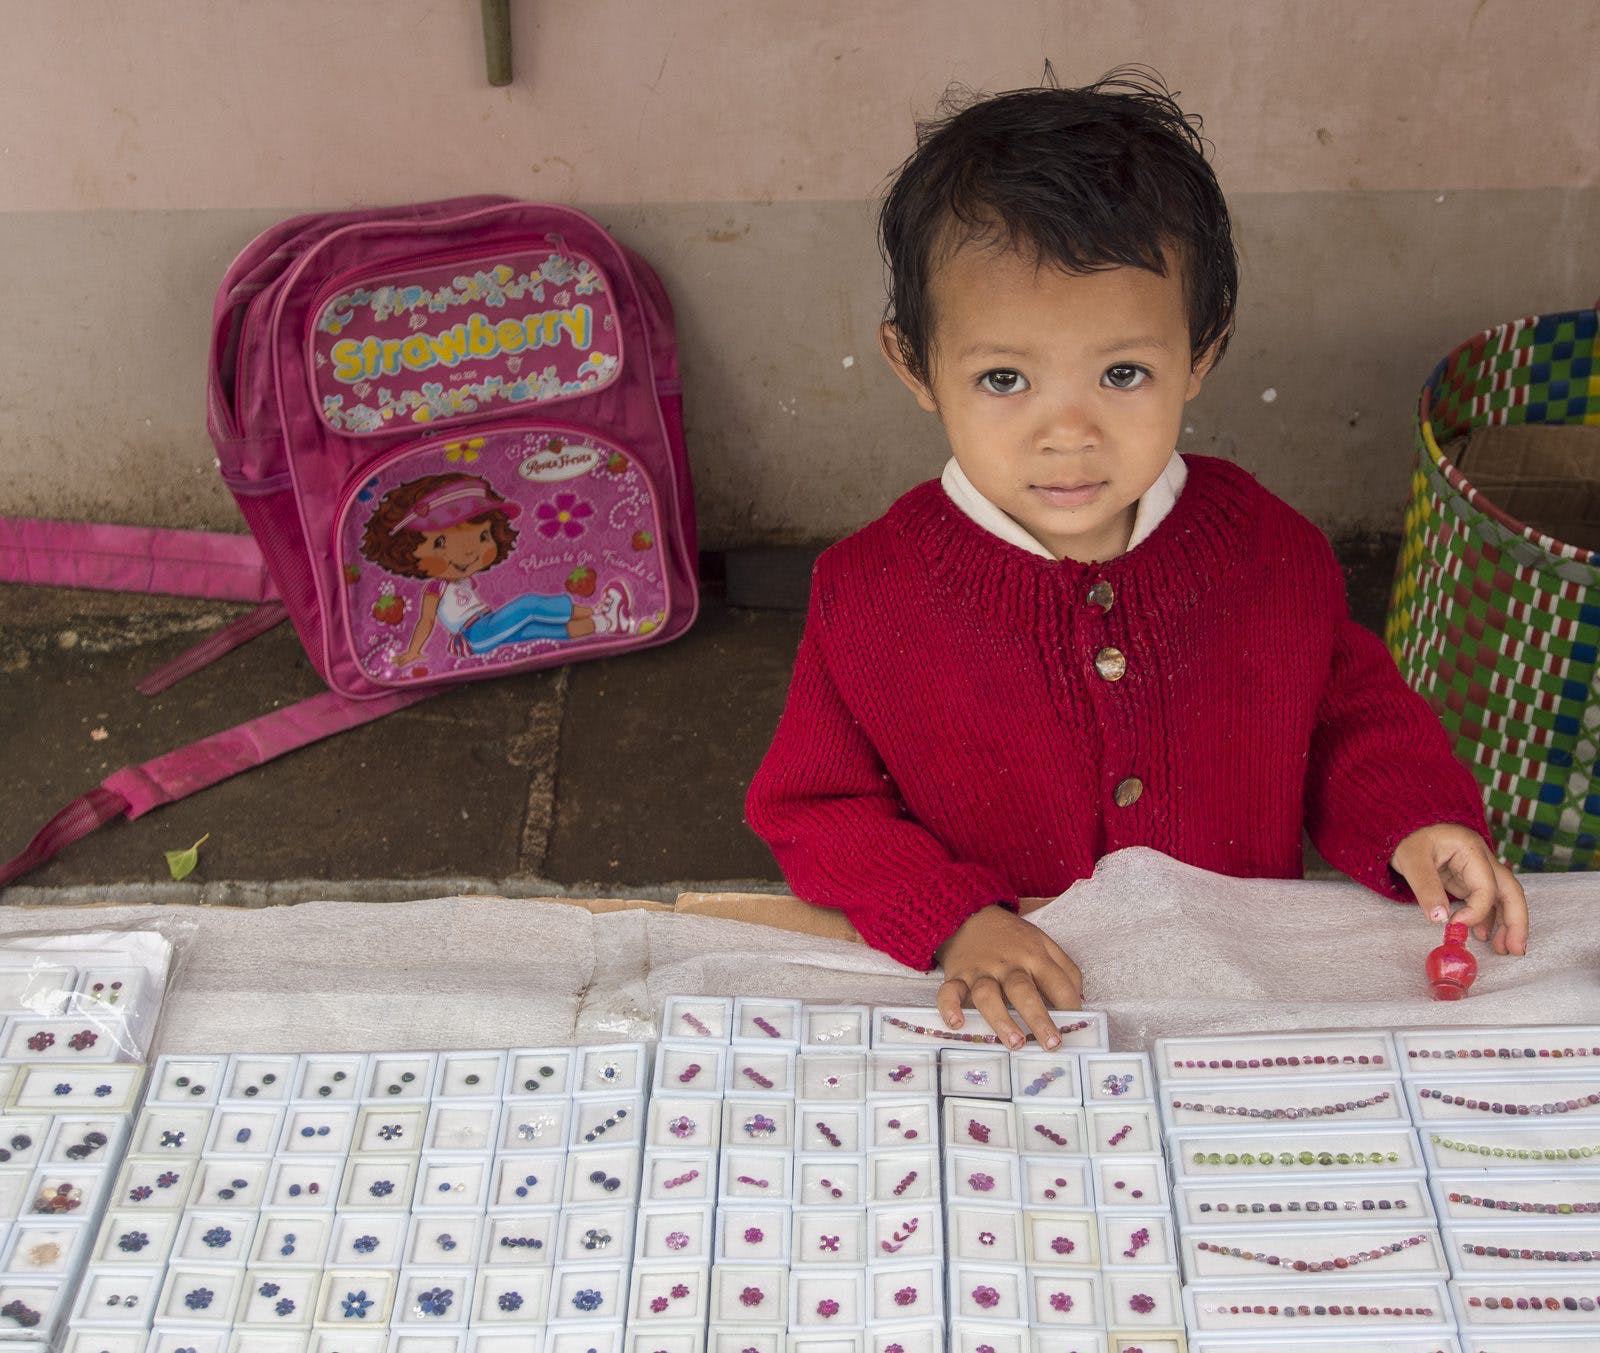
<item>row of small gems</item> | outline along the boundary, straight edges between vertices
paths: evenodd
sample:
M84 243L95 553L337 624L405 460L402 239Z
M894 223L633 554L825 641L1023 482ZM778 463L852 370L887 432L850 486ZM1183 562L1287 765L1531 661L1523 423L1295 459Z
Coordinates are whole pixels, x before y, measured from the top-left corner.
M1593 1056L1600 1057L1600 1047L1590 1048L1536 1048L1525 1048L1419 1049L1408 1050L1408 1057L1412 1059L1459 1059L1463 1060L1480 1059L1530 1059L1545 1058L1556 1059Z
M1588 1159L1600 1152L1600 1146L1528 1148L1483 1145L1455 1141L1433 1134L1430 1138L1434 1144L1451 1150L1498 1158L1533 1160L1565 1160Z
M1477 1099L1444 1091L1424 1088L1419 1090L1419 1096L1443 1103L1478 1111L1517 1116L1537 1116L1561 1114L1600 1104L1600 1092L1593 1092L1581 1098L1540 1104L1516 1104Z
M1487 1297L1471 1296L1466 1298L1466 1305L1488 1309L1534 1311L1540 1310L1559 1311L1593 1311L1597 1309L1596 1299L1587 1295L1576 1297L1570 1295L1559 1297L1552 1295L1535 1295L1531 1297L1491 1296Z
M1304 1066L1366 1065L1379 1066L1386 1064L1384 1055L1374 1054L1321 1054L1283 1055L1255 1058L1173 1059L1173 1069L1230 1070L1240 1071L1296 1068Z
M1411 1317L1432 1318L1435 1314L1433 1308L1422 1306L1382 1306L1323 1304L1306 1304L1292 1305L1262 1304L1258 1305L1222 1305L1201 1307L1203 1313L1225 1315L1261 1315L1291 1317L1332 1316L1379 1316L1395 1318Z
M1402 1240L1346 1256L1317 1260L1291 1260L1263 1252L1216 1244L1202 1240L1196 1242L1197 1248L1202 1251L1284 1268L1297 1272L1326 1272L1351 1268L1360 1264L1392 1255L1425 1242L1428 1238L1426 1233L1419 1233Z
M1262 1108L1215 1104L1205 1104L1173 1100L1172 1107L1176 1110L1213 1113L1222 1115L1281 1120L1291 1120L1309 1117L1329 1116L1376 1106L1392 1098L1392 1092L1384 1091L1370 1098L1302 1108Z
M916 1035L951 1041L990 1044L998 1044L1002 1041L998 1035L991 1033L977 1033L922 1026L892 1015L883 1015L884 1020L888 1025ZM1067 1025L1057 1026L1057 1032L1064 1037L1089 1028L1091 1021L1084 1020ZM1034 1041L1033 1034L1025 1034L1024 1042Z
M1398 1152L1336 1152L1303 1150L1297 1153L1285 1151L1274 1154L1270 1152L1253 1153L1217 1152L1194 1152L1192 1158L1195 1165L1241 1165L1270 1167L1274 1165L1291 1166L1315 1166L1396 1164L1400 1159Z
M1230 1203L1224 1202L1213 1204L1204 1201L1198 1205L1197 1212L1240 1213L1259 1214L1263 1213L1342 1211L1403 1210L1409 1206L1406 1199L1378 1199L1346 1200L1341 1203L1333 1200L1321 1201L1312 1199L1307 1201Z
M1465 1243L1461 1246L1463 1253L1483 1257L1553 1262L1593 1262L1600 1257L1600 1252L1585 1250L1561 1251L1528 1249L1512 1247Z
M1503 1211L1557 1215L1591 1214L1600 1213L1600 1202L1558 1203L1507 1200L1467 1195L1460 1193L1450 1193L1448 1197L1450 1202Z

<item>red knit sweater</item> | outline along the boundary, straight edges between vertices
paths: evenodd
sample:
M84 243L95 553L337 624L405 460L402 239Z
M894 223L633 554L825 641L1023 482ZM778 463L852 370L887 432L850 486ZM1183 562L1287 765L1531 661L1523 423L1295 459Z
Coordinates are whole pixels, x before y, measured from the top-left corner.
M1405 686L1381 640L1349 620L1341 572L1322 533L1233 464L1191 455L1186 488L1150 538L1124 555L1096 565L1039 558L996 538L965 516L933 481L910 491L881 518L824 553L815 569L808 617L784 715L748 795L747 815L801 898L843 910L867 943L920 970L967 917L991 903L1058 894L1114 849L1144 845L1206 870L1242 877L1300 877L1303 824L1328 862L1396 901L1410 896L1387 862L1403 837L1422 826L1453 821L1487 834L1479 792L1426 703Z

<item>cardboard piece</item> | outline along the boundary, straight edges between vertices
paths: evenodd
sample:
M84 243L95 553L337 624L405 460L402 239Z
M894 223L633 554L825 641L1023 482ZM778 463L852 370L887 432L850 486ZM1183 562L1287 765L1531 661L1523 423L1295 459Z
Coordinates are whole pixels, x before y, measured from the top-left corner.
M860 936L842 913L833 909L810 904L790 895L722 892L687 892L679 894L672 911L681 915L694 915L759 924L789 932L860 943ZM1026 898L1021 900L1021 912L1026 915L1044 905L1050 899Z
M1564 544L1600 551L1600 427L1539 424L1520 424L1481 428L1441 449L1476 489L1505 514Z

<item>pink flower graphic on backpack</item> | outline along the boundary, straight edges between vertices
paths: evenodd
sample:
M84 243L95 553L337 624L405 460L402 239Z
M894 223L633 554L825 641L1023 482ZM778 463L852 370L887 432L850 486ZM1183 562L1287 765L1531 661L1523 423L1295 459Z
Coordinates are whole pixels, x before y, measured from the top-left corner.
M539 530L542 535L553 538L563 535L569 538L575 538L584 533L586 519L592 516L593 510L589 503L580 500L573 493L561 493L556 496L553 502L541 502L535 510Z

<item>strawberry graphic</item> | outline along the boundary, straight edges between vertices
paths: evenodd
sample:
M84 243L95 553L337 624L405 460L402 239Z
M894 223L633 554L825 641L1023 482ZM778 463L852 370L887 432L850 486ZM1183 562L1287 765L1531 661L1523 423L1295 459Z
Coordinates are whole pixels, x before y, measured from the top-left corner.
M391 591L385 591L372 606L372 616L379 623L392 626L399 625L404 618L405 606L402 600Z
M628 468L627 458L621 452L613 452L605 462L605 469L612 474L621 474Z
M347 584L352 584L358 581L361 575L360 565L353 563L346 563L343 568L343 577Z
M649 531L639 530L634 533L631 539L632 548L637 551L649 550L653 544L653 536Z
M588 596L593 594L596 584L596 574L593 568L586 565L580 565L572 570L567 577L565 583L566 589L575 596Z

